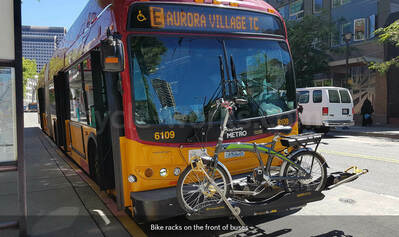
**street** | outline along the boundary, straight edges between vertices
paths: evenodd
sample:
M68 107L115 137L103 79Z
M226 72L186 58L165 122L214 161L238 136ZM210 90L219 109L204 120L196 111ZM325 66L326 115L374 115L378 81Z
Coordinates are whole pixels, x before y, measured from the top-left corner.
M399 221L399 188L397 184L399 176L397 172L399 168L399 141L394 139L359 136L349 136L339 135L332 132L322 141L326 144L321 144L319 150L326 159L329 166L328 172L342 171L353 165L369 169L369 173L351 183L343 185L332 190L323 192L326 197L322 201L309 204L300 210L289 213L279 213L272 215L243 218L247 225L254 227L248 231L234 231L238 228L236 220L222 218L192 222L183 217L178 217L155 223L139 225L148 236L185 236L189 233L194 236L324 236L398 236L399 232L397 228ZM25 127L37 127L37 113L25 113ZM190 232L186 231L175 231L185 227L192 228ZM164 227L161 232L155 229ZM223 227L228 227L228 231L224 231Z

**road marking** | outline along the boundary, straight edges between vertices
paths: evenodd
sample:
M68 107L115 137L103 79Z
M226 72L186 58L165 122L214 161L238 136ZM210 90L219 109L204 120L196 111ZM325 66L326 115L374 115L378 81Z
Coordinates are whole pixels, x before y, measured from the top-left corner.
M98 209L94 209L93 212L95 212L102 218L105 223L105 225L107 225L111 223L107 216L105 215L103 211Z
M384 142L396 144L397 141L396 140L392 141L393 140L389 138L377 137L380 139L377 142L375 137L358 136L360 137L350 136L346 136L341 138L343 138L344 139L327 138L322 141L329 143L331 142L344 143L351 141L359 143L377 144L381 144L381 139L389 140Z
M359 158L373 160L383 161L388 162L395 163L399 164L399 160L397 159L392 158L388 158L373 156L359 154L343 152L334 151L322 149L319 149L320 152L327 154L344 156L349 157Z
M384 197L393 199L398 200L399 200L399 197L394 196L385 194L379 194Z

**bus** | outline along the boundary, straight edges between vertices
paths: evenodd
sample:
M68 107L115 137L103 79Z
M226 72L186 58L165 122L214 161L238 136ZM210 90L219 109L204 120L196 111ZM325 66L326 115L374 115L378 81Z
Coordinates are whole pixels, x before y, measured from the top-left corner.
M118 208L126 211L139 221L153 221L185 214L177 203L175 187L179 176L191 158L205 151L212 155L220 129L221 111L210 121L210 112L213 104L218 98L239 95L248 97L248 104L239 106L235 111L225 138L226 142L250 142L263 143L271 141L272 135L265 128L278 125L292 126L292 134L297 134L297 120L295 82L292 59L288 42L285 24L278 12L262 0L200 0L184 1L90 0L85 8L68 32L44 70L44 77L38 90L40 123L43 131L106 192L114 197ZM231 172L233 176L248 173L257 165L257 159L249 154L233 152L227 152L219 158ZM272 164L277 167L281 164L275 159Z

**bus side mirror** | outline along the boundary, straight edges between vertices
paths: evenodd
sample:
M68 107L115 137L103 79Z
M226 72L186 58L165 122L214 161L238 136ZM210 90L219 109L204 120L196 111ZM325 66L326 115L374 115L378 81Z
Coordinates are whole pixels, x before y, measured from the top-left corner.
M101 59L102 67L104 72L120 72L124 71L124 51L123 42L119 39L116 37L112 35L111 35L105 40L101 41Z

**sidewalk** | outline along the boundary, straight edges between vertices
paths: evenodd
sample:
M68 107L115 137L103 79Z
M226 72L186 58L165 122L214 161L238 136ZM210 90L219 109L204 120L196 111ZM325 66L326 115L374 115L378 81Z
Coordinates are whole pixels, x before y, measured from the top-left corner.
M25 155L27 175L27 198L28 216L27 223L29 236L82 236L86 237L93 236L130 236L123 226L120 223L111 213L89 185L57 154L55 147L48 138L41 131L38 127L24 128L24 135ZM17 176L16 172L9 172L5 173L0 173L0 222L5 221L16 220L17 208ZM6 230L0 232L0 236L18 236L18 230ZM106 217L101 217L103 212Z
M399 139L399 127L389 126L373 126L369 127L355 126L351 126L353 127L349 127L346 129L342 128L338 128L332 129L329 131L332 133L336 133L348 135L362 136L379 137L383 137L395 139Z

